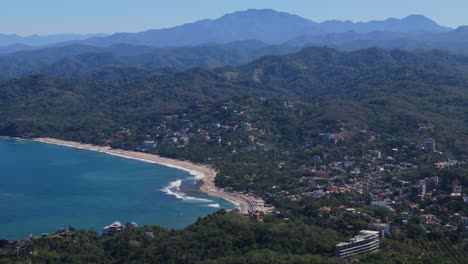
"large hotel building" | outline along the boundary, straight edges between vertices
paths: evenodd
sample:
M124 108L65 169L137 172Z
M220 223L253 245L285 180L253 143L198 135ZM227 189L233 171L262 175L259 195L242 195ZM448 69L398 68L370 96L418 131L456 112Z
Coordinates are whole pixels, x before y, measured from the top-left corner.
M379 231L362 230L358 235L352 238L346 242L342 242L336 245L336 255L339 257L347 257L363 253L373 252L378 250L379 246Z

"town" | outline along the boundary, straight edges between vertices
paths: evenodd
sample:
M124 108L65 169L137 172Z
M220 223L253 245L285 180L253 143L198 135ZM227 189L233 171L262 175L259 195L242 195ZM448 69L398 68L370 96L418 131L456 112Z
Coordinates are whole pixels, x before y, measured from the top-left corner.
M240 99L218 104L195 106L183 114L166 116L151 128L143 131L124 128L109 136L106 143L118 147L127 146L128 142L137 142L135 135L141 140L139 145L132 145L140 151L193 159L203 163L209 163L221 169L216 182L222 190L240 196L251 197L249 214L256 219L261 219L255 208L264 208L264 202L257 197L264 197L267 207L287 203L300 205L312 200L316 207L314 215L327 218L340 218L350 214L357 215L368 223L364 228L378 231L387 236L392 236L414 223L427 233L442 230L453 232L468 232L468 219L466 186L457 174L468 167L467 160L456 160L439 148L438 142L431 137L435 129L434 123L416 123L410 137L386 138L370 129L351 127L343 120L339 123L317 124L298 139L294 138L294 132L289 136L273 127L261 125L281 122L281 126L295 128L290 123L294 117L300 122L304 112L310 110L299 102L259 99L255 102L249 101L248 105ZM252 183L261 180L255 178L256 167L268 168L271 173L262 188L255 188ZM238 175L233 175L235 168L224 164L241 161L243 167L251 167L250 171L245 169ZM276 214L287 220L295 215L292 209L283 211L275 209L267 213ZM192 149L202 149L196 157L190 156ZM377 216L375 211L385 210L385 217ZM346 197L341 204L337 203L337 197ZM237 184L230 180L235 176ZM288 143L283 143L287 136Z

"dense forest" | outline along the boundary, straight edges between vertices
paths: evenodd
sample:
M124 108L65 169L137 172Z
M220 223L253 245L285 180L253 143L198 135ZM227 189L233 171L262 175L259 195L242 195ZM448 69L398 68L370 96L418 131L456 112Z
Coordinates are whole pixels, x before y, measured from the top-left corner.
M21 245L29 254L13 254L16 243L1 242L0 262L28 261L50 263L68 262L123 263L340 263L346 260L333 257L336 244L351 237L376 219L391 224L395 230L390 237L382 239L379 253L355 257L361 263L463 263L467 258L466 234L457 217L468 214L466 203L450 198L452 188L458 186L466 194L468 185L468 78L468 58L440 51L412 52L371 48L352 52L342 52L327 48L307 48L297 53L278 56L266 56L247 64L210 69L171 70L167 69L154 71L131 68L111 68L96 71L84 78L62 78L40 75L0 81L0 135L28 138L49 137L148 152L214 166L220 172L215 182L219 187L258 194L279 211L260 222L222 211L204 218L183 230L168 230L158 227L129 228L111 237L102 237L92 231L73 231L71 235L40 238ZM411 196L411 185L434 175L440 177L434 199L418 200ZM419 213L407 212L410 201L439 218L440 223L453 227L450 232L446 227L427 225ZM396 201L391 208L371 205L371 200L384 194ZM438 170L433 164L451 161L452 167ZM429 151L425 145L428 139L436 141L436 150ZM330 207L331 213L323 214L317 211L324 206ZM155 142L155 147L145 148L144 141ZM358 209L360 214L350 213L342 208ZM145 238L145 232L154 232L155 238ZM325 196L313 195L321 190L327 191ZM341 187L345 192L330 191Z
M260 98L279 98L302 102L305 108L310 108L310 115L302 117L315 123L339 121L358 128L394 135L402 135L422 122L430 123L438 127L435 137L457 154L465 154L467 138L467 115L466 104L468 96L466 74L468 70L468 61L466 57L453 55L440 51L417 53L371 49L347 53L325 48L308 48L299 53L283 56L267 56L245 66L220 68L212 70L196 69L173 73L140 71L135 69L113 69L93 74L93 80L73 79L61 79L40 75L0 82L1 98L0 130L4 135L21 136L50 136L96 142L96 137L88 129L96 133L115 130L121 127L128 127L145 120L160 118L167 114L179 114L189 107L207 102L225 103L235 96L244 96ZM76 138L75 133L82 133L85 138Z
M337 231L300 221L291 221L287 222L268 218L262 223L221 211L201 219L184 230L169 230L159 227L128 228L112 237L103 237L93 231L74 231L72 235L64 236L56 235L26 243L24 250L33 252L29 257L13 256L9 258L0 258L0 263L72 263L214 263L347 263L348 260L334 257L334 247L339 238ZM410 237L400 236L396 238L383 240L380 253L359 256L358 263L463 263L467 256L466 248L460 247L455 237L443 234L414 237L418 234L410 234ZM3 246L3 252L16 251L17 243ZM146 237L150 231L155 238Z
M30 51L24 51L8 54L0 55L0 79L18 78L35 74L43 74L63 78L86 78L96 72L114 68L134 68L144 71L151 71L163 69L184 70L197 67L210 68L245 64L268 54L285 54L291 52L299 51L299 48L286 45L268 45L262 42L253 40L249 41L238 41L226 44L206 44L193 47L165 48L158 48L125 44L118 44L107 47L96 47L84 45L71 45L52 47Z

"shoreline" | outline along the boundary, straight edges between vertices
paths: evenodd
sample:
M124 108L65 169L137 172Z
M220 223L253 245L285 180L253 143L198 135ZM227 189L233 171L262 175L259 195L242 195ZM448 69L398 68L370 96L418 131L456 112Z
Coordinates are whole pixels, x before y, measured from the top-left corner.
M217 172L212 168L206 165L197 164L187 161L165 158L155 154L117 149L113 149L110 147L100 146L51 138L34 138L31 141L68 147L104 153L110 155L117 156L123 158L136 160L149 163L157 164L185 171L194 176L196 180L202 180L202 184L199 188L201 192L213 197L221 198L231 203L243 214L247 214L249 210L250 204L249 199L230 193L226 192L222 189L215 186L214 182Z

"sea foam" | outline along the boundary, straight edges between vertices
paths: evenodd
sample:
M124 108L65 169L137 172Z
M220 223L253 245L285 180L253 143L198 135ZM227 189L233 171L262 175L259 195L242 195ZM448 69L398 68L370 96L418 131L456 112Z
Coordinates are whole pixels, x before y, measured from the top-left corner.
M212 200L200 198L189 196L179 190L182 184L182 180L178 179L178 180L172 182L167 186L160 190L168 194L174 196L178 199L180 199L184 201L188 201L199 202L210 203L214 202ZM194 178L190 178L186 180L191 180Z

